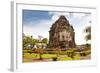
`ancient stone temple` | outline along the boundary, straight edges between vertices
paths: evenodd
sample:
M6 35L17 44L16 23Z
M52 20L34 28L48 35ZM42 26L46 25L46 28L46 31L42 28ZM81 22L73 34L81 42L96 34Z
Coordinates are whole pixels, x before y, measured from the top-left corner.
M51 48L71 48L76 46L75 42L75 38L73 37L75 37L75 33L73 27L74 26L71 26L69 22L66 18L65 16L61 15L58 20L57 19L53 25L52 23L52 25L49 32L49 42L48 47Z

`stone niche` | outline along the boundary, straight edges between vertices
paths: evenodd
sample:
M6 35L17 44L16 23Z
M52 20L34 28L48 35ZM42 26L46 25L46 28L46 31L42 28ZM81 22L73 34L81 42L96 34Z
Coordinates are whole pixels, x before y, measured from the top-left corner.
M75 40L75 33L72 25L69 24L69 22L65 16L61 15L58 20L55 21L55 23L53 23L50 29L49 34L49 42L48 47L51 48L72 48L76 47Z

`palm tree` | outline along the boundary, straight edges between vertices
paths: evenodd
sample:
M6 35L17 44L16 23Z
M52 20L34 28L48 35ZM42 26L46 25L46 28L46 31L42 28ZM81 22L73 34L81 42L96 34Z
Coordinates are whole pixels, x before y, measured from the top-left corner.
M85 39L87 40L85 41L91 40L91 27L89 26L87 27L86 27L84 31L86 34Z

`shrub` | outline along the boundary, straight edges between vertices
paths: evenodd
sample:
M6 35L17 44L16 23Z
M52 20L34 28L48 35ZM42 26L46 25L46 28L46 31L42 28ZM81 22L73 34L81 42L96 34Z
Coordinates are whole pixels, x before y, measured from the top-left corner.
M75 54L72 50L71 52L67 52L68 57L69 57L73 58Z
M53 59L52 57L53 61L57 61L57 57L53 57Z
M23 53L33 53L33 51L31 50L23 50Z

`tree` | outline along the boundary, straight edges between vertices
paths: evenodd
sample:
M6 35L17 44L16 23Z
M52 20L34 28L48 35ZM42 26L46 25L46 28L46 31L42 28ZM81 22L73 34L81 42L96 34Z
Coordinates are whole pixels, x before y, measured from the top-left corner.
M53 51L54 55L55 54L57 55L51 59L53 59L53 61L57 61L58 58L61 52L61 49L59 48L54 48Z
M48 39L47 38L43 38L45 39L42 39L42 43L48 44L46 43L48 43Z
M86 27L84 31L85 31L86 35L85 37L86 41L91 40L91 27L89 26L87 27Z
M39 56L40 61L42 58L42 54L46 51L44 49L38 48L39 49L35 49L35 53L38 53L40 57Z
M27 46L31 44L31 37L27 36L24 35L23 38L23 48L27 48Z
M26 36L24 33L23 38L23 46L24 50L26 48L28 48L29 44L31 49L35 44L39 42L36 38L35 40L32 36Z

